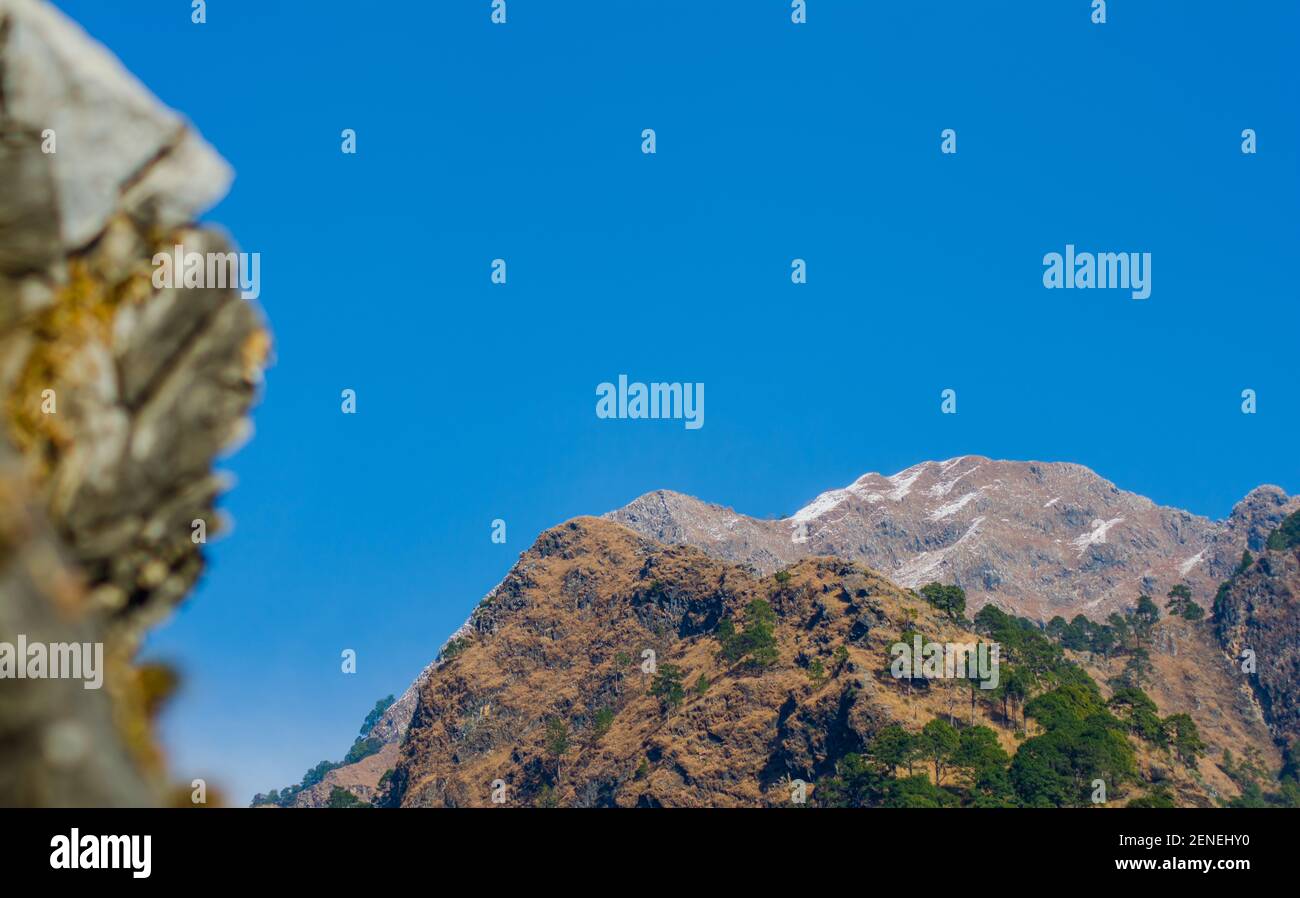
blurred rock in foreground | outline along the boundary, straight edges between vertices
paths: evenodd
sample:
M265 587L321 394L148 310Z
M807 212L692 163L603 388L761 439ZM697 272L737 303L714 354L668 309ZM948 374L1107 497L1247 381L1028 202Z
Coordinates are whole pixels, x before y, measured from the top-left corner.
M102 689L84 689L82 680L0 678L0 805L126 805L166 803L171 788L152 735L151 714L171 684L166 671L132 665L143 635L189 593L204 566L199 531L210 538L222 528L213 507L222 482L211 470L214 457L242 439L270 341L255 310L233 288L154 289L152 257L178 244L201 253L232 251L225 235L194 223L195 217L225 194L232 177L228 166L181 118L163 106L102 47L49 4L36 0L0 0L0 409L0 642L103 643L105 676Z

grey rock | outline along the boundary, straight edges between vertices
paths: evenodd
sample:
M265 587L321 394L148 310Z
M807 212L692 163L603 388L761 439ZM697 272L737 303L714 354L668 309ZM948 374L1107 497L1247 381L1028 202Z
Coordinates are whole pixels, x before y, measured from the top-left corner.
M52 184L59 236L65 250L82 248L98 235L113 215L123 210L166 228L186 223L226 193L232 176L229 167L177 115L162 105L111 54L59 11L41 0L0 0L4 104L7 134L21 135L23 173L31 166L30 180L19 182L18 196L29 195L25 183ZM57 152L47 155L40 152L40 135L47 130L55 132ZM37 161L45 163L46 173L35 170Z
M150 697L131 663L144 634L187 595L203 568L203 546L192 538L194 521L203 521L210 538L222 529L214 504L224 482L211 469L218 454L249 435L248 414L270 346L258 313L232 289L154 290L151 277L153 254L182 242L193 252L228 252L231 244L221 232L191 224L196 216L226 192L231 170L178 116L162 105L105 50L50 4L36 0L0 0L0 278L0 384L5 412L1 451L0 511L0 640L46 632L50 641L101 641L113 663L103 692L64 691L57 682L0 682L0 804L154 804L164 800L168 776L148 738ZM45 577L31 581L27 554L42 560ZM43 152L42 132L54 131L55 153ZM47 394L57 407L51 414L43 405Z
M924 462L892 475L867 474L845 488L827 491L790 517L778 521L754 519L724 507L663 490L650 493L605 516L657 541L689 545L732 562L747 562L766 574L810 555L833 555L864 563L903 586L917 587L932 580L958 584L967 591L969 612L991 602L1012 613L1042 620L1081 613L1095 619L1132 606L1143 592L1163 594L1175 583L1186 582L1205 609L1247 544L1257 544L1300 501L1271 486L1255 490L1223 521L1212 521L1120 489L1080 464L993 460L973 455L938 462Z

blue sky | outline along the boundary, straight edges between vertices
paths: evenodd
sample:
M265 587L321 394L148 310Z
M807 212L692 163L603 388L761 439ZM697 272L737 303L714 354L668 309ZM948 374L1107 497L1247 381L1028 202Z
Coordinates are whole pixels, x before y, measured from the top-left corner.
M787 0L508 1L509 24L491 25L488 0L399 5L210 0L207 25L190 24L188 2L59 2L168 104L186 113L238 172L232 193L207 216L262 256L262 300L277 346L251 444L222 464L239 482L222 503L237 527L212 549L203 585L149 644L148 655L176 663L186 680L164 723L177 777L206 776L234 801L296 781L317 760L341 757L373 700L402 690L540 531L575 515L608 511L653 488L675 488L756 516L783 515L864 473L963 454L1078 462L1153 500L1218 518L1263 481L1297 492L1296 261L1300 191L1294 50L1300 6L1272 2L1153 4L1115 0L1106 25L1091 25L1087 0L903 3L809 0L809 24L791 25ZM594 387L618 376L705 383L707 423L597 420ZM1152 252L1152 297L1136 302L1123 290L1044 290L1042 257L1070 243L1082 250ZM942 389L957 390L958 415L939 414ZM341 129L358 131L358 155L340 153ZM507 260L508 284L490 284L491 259ZM341 389L357 390L358 414L340 414ZM790 261L807 259L808 284L791 284ZM1258 391L1259 414L1240 414L1244 388ZM1240 153L1242 129L1258 131L1259 153ZM957 155L939 153L942 129L957 131ZM489 541L494 517L508 521L507 545ZM657 154L641 154L641 129L657 130ZM358 673L340 673L342 649L358 651Z

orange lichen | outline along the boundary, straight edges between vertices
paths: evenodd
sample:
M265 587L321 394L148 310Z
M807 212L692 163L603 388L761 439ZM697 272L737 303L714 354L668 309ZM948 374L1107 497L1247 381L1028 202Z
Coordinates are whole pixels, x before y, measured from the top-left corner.
M31 472L40 482L52 469L62 451L71 443L72 436L56 412L48 412L47 390L54 390L51 400L56 410L63 388L68 387L67 372L69 364L91 340L111 346L114 319L123 304L144 302L152 293L149 269L143 263L121 280L109 281L102 272L102 261L93 255L68 260L66 283L56 292L53 303L38 313L31 329L32 339L26 358L4 405L10 435L23 454L32 460ZM159 247L169 241L159 240Z

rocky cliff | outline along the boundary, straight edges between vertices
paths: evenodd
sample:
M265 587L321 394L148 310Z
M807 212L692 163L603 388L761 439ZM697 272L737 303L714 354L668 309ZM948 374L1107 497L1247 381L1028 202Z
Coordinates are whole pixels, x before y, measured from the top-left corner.
M223 528L213 506L223 482L211 469L215 456L241 441L270 342L255 310L231 288L155 289L152 258L178 244L201 253L231 251L229 238L194 219L228 190L231 170L183 119L162 105L103 48L49 4L35 0L0 0L0 397L3 410L0 473L0 640L102 641L108 661L105 686L97 691L54 680L0 681L0 804L153 804L170 788L150 731L150 717L171 679L165 671L136 668L131 661L144 633L185 597L203 568L203 542Z
M1291 742L1300 737L1300 540L1288 539L1282 531L1275 531L1275 537L1251 558L1243 560L1234 576L1224 584L1215 602L1215 622L1218 635L1229 655L1246 672L1275 735L1281 741ZM1294 526L1300 530L1300 516L1293 516Z

